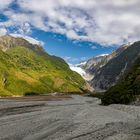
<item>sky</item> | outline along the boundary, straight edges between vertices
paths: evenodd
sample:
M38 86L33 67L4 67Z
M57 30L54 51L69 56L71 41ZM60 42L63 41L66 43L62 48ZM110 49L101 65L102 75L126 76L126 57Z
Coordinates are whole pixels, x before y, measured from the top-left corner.
M65 59L69 63L75 64L88 59L92 57L110 53L120 46L127 43L132 42L130 43L140 40L140 0L0 0L0 36L7 34L10 34L17 37L23 37L33 43L42 45L49 54L59 56Z

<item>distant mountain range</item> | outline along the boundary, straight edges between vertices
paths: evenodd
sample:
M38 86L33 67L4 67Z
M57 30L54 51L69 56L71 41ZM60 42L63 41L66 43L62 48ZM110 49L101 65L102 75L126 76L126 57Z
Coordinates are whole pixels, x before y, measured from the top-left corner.
M0 96L24 95L27 94L42 94L54 92L77 93L82 93L87 89L85 80L77 73L71 70L70 69L67 63L62 59L58 57L49 55L41 46L32 44L30 43L26 40L22 38L17 38L8 35L0 37Z

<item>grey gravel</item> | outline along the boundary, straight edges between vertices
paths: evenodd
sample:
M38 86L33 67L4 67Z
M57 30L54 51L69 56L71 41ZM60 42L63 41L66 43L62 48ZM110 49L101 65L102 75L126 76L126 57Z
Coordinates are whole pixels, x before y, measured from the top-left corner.
M68 100L54 101L41 101L23 102L10 100L6 100L0 99L0 140L140 140L140 107L136 106L117 105L103 106L99 105L101 100L95 98L85 97L77 95L72 95L73 98Z

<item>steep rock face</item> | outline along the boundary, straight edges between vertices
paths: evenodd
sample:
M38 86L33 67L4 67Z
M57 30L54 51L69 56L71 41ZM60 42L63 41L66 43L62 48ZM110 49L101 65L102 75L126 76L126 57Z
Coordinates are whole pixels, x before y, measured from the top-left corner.
M37 93L41 94L53 92L77 92L81 93L85 90L87 89L86 84L84 80L80 75L75 72L71 71L67 63L62 59L58 57L47 54L41 46L31 44L29 42L22 38L17 38L9 36L2 36L4 37L0 37L0 96L22 95L26 94L27 93Z
M94 79L95 76L99 74L102 69L102 67L106 65L109 61L115 57L116 57L122 52L129 47L127 46L129 45L124 45L118 49L111 54L105 54L98 56L92 58L86 61L81 62L81 63L76 65L76 67L81 68L84 72L84 74L82 75L84 79L90 83L91 80ZM92 86L94 89L93 85Z
M135 62L131 69L129 70L128 74L126 74L122 80L118 82L115 86L112 87L105 93L103 98L102 99L102 103L106 105L111 104L120 104L120 103L124 104L128 104L136 100L136 98L139 104L140 86L140 57L138 57L138 58Z
M85 69L86 72L94 76L99 70L99 69L105 65L108 61L108 55L103 55L105 56L100 56L89 59L85 65L84 64L83 69Z
M135 42L135 43L129 46L130 47L124 46L123 50L122 48L121 48L115 52L113 54L114 56L108 62L108 63L101 68L98 73L96 73L95 77L92 79L91 84L95 89L99 91L100 90L106 90L110 88L110 87L114 85L127 73L133 64L136 59L137 59L140 54L140 42ZM114 54L115 53L115 56Z

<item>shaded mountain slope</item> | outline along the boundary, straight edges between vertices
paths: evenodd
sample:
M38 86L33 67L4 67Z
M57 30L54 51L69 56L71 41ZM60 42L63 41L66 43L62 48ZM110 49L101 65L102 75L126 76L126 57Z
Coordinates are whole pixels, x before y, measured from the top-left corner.
M140 42L135 42L135 43L125 49L120 53L114 57L105 65L100 69L98 73L95 74L95 76L91 82L91 85L97 90L106 90L110 88L112 86L116 84L116 82L117 82L123 78L123 77L129 70L134 63L135 61L138 57L140 53Z
M140 95L140 56L135 62L132 68L123 80L119 82L114 86L107 91L102 99L102 103L107 105L110 104L115 104L120 103L127 104L131 103L131 102L136 100L136 97Z
M95 73L97 73L99 69L103 66L108 62L107 55L102 56L94 57L88 60L85 64L81 65L81 66L87 73L91 75L95 75Z

